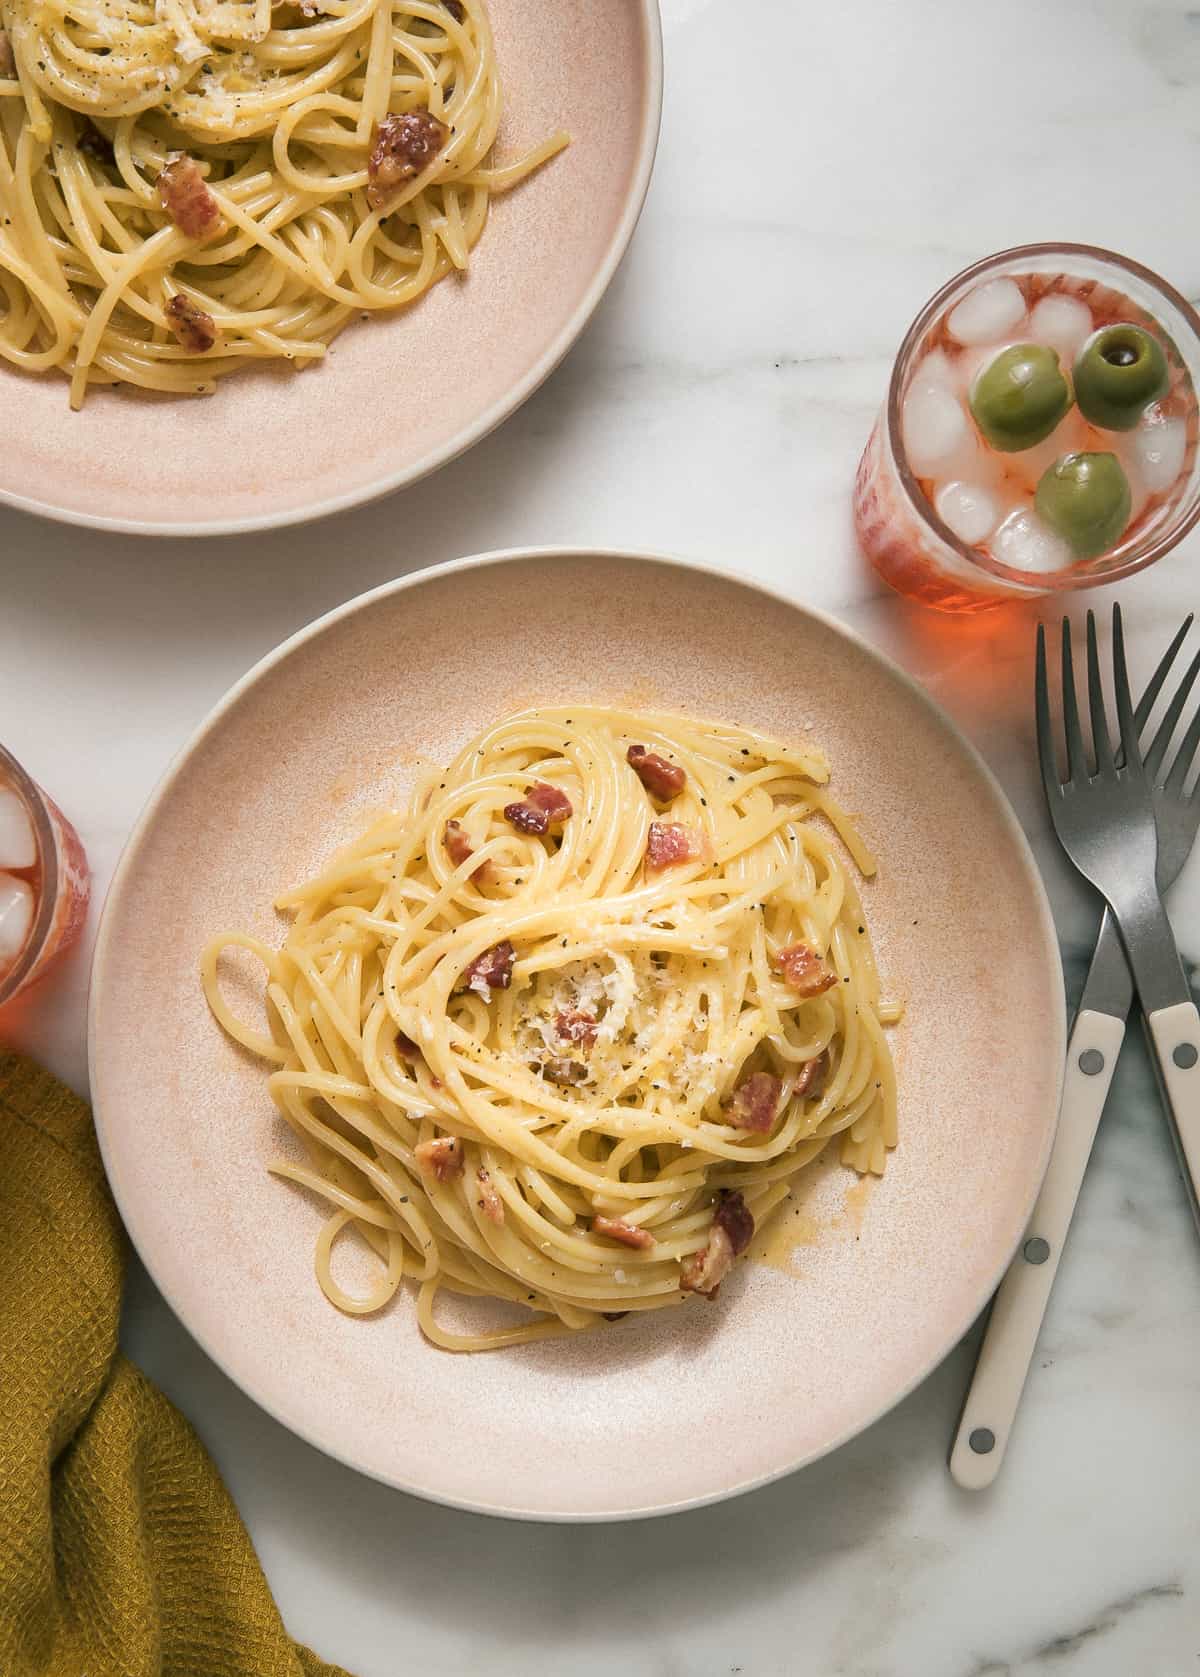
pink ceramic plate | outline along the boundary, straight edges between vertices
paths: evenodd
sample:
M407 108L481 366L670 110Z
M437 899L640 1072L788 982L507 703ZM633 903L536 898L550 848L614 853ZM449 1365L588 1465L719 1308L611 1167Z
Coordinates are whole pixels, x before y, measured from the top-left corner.
M99 934L90 1026L95 1113L113 1190L136 1246L168 1301L211 1356L271 1414L322 1449L395 1486L480 1511L540 1518L604 1519L663 1512L730 1495L807 1463L866 1426L932 1369L979 1313L1017 1244L1039 1184L1053 1131L1064 1050L1064 996L1050 912L1028 847L1003 796L970 746L902 673L836 623L745 582L668 560L607 553L540 552L484 558L419 574L350 602L289 641L248 675L212 714L151 801L118 868ZM283 1144L260 1066L227 1041L208 1013L197 976L201 944L225 926L280 938L272 894L309 874L375 811L405 797L418 753L444 761L487 722L520 705L572 700L649 702L816 739L831 753L837 797L860 817L883 865L864 896L886 978L909 1004L894 1039L899 1068L901 1143L880 1183L866 1187L833 1162L814 1170L799 1197L790 1270L751 1263L723 1286L719 1303L626 1320L611 1331L469 1358L436 1350L421 1340L409 1291L374 1318L345 1318L326 1302L312 1278L313 1243L324 1213L305 1193L267 1176L264 1166Z
M223 381L214 396L189 400L124 389L95 391L78 414L70 412L66 379L57 374L34 379L0 363L0 409L21 415L21 426L8 425L0 462L0 501L77 523L142 533L193 535L255 529L322 516L411 483L471 446L515 410L549 374L587 323L629 242L646 193L657 139L663 85L657 0L489 0L506 101L497 154L507 160L561 126L573 136L570 148L511 193L497 198L466 277L446 279L410 310L348 325L323 364L300 373L284 368L247 369Z

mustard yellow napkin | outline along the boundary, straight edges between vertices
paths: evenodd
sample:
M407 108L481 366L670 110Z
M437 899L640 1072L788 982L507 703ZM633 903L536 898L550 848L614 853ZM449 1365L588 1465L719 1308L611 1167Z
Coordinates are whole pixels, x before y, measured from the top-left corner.
M33 1063L0 1049L0 1673L8 1677L345 1677L287 1637L252 1545L215 1468L190 1425L116 1348L125 1239L106 1183L88 1108Z

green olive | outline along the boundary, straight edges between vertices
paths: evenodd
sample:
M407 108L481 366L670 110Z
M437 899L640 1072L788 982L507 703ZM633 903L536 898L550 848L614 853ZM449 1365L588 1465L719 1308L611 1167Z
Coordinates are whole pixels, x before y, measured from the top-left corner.
M1056 352L1045 345L1017 344L1004 349L983 368L975 380L970 393L970 407L978 427L990 445L1000 452L1016 452L1032 447L1050 435L1071 406L1071 393Z
M1170 381L1166 357L1158 340L1150 332L1131 324L1117 324L1095 331L1080 351L1074 366L1075 394L1081 413L1095 426L1124 432L1135 427L1146 407L1164 394Z
M1044 523L1067 542L1077 558L1095 558L1115 546L1128 524L1132 504L1128 480L1115 454L1104 452L1079 452L1064 455L1048 468L1038 483L1035 499L1036 510Z

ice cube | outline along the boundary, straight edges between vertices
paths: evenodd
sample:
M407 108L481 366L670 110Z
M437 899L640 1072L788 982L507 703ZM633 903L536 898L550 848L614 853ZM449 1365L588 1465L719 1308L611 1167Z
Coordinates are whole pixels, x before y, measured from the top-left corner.
M33 922L34 904L33 891L28 881L0 871L0 968L11 965L23 948Z
M954 390L959 387L959 378L955 364L943 349L935 349L925 356L914 372L911 383L913 388L919 385L935 385Z
M1003 520L991 541L991 552L1000 562L1016 569L1034 572L1051 572L1066 568L1072 563L1073 556L1068 544L1046 527L1029 507L1020 507Z
M969 458L977 446L962 402L953 392L936 383L922 382L911 386L904 399L902 413L903 441L910 463L918 475L925 476L965 455Z
M1187 446L1186 423L1182 418L1166 418L1157 404L1152 404L1131 436L1132 450L1139 474L1149 494L1164 493L1169 490L1183 470Z
M1041 299L1033 309L1030 322L1030 335L1034 341L1047 345L1057 351L1064 368L1069 370L1081 346L1093 330L1093 319L1090 309L1078 298L1060 294L1052 294Z
M1126 527L1126 531L1139 519L1149 499L1149 493L1136 458L1122 458L1118 455L1125 473L1130 491L1131 502L1129 518Z
M11 787L0 787L0 868L21 869L33 868L37 860L34 830L23 801Z
M976 545L986 540L1000 520L1001 508L998 500L988 489L980 485L956 481L945 484L934 498L937 513L959 539L969 545Z
M1024 319L1026 310L1024 296L1015 281L1004 277L982 282L969 292L950 314L947 324L950 335L963 344L982 344L1011 334Z

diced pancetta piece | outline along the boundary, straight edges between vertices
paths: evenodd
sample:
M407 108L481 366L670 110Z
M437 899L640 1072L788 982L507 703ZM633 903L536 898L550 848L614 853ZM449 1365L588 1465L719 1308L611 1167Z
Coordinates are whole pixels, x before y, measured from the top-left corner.
M157 178L157 188L160 201L175 225L186 237L197 240L207 239L222 228L223 220L217 200L207 186L196 162L184 152L171 152Z
M538 781L527 787L524 800L506 805L503 812L506 819L521 831L532 834L545 834L550 828L563 824L574 812L568 796L559 788L544 782Z
M483 1215L494 1224L503 1224L505 1217L505 1210L503 1200L492 1183L488 1171L481 1167L477 1173L477 1183L479 1191L477 1203Z
M450 859L456 867L460 865L475 853L462 824L454 818L446 822L444 833L444 844Z
M464 829L458 820L452 819L446 822L443 837L446 851L456 868L474 854L474 850ZM477 884L495 883L495 872L490 859L486 859L472 871L471 878Z
M714 1227L710 1233L708 1243L685 1261L680 1276L680 1289L684 1292L695 1292L711 1300L716 1297L720 1285L732 1265L734 1256L730 1240L723 1231Z
M643 784L652 795L663 802L669 801L682 791L686 782L686 774L682 768L639 744L633 744L628 748L627 760Z
M774 1125L779 1108L782 1085L779 1078L765 1072L759 1072L751 1075L733 1094L726 1110L727 1121L736 1128L767 1134Z
M184 294L180 293L172 296L165 306L164 312L170 329L183 348L191 354L201 354L213 348L217 338L217 331L213 317Z
M596 1041L598 1025L595 1015L586 1010L572 1009L561 1009L556 1013L555 1032L560 1041L579 1045L589 1049Z
M730 1240L735 1257L747 1249L755 1231L754 1219L740 1191L721 1188L718 1192L714 1214L713 1227L723 1230Z
M775 962L789 987L802 997L808 998L823 993L837 982L836 976L812 947L804 942L797 942L779 951L775 957Z
M366 196L371 208L382 209L396 191L428 168L449 139L449 128L425 108L404 113L387 113L376 126L367 165L368 181Z
M645 861L648 872L658 872L670 867L709 859L711 854L706 835L699 829L680 823L667 823L654 821L649 826Z
M686 1261L681 1272L680 1285L682 1291L693 1291L711 1300L715 1297L736 1256L746 1250L754 1233L754 1220L740 1192L729 1190L719 1190L708 1244Z
M471 990L487 1001L492 990L509 988L511 980L515 951L511 942L506 939L485 951L467 966L459 980L459 988Z
M602 1216L595 1216L592 1220L591 1228L593 1233L610 1239L635 1250L651 1250L657 1242L651 1232L619 1219L613 1219Z
M802 1097L813 1091L817 1083L824 1075L827 1068L828 1058L827 1054L823 1053L800 1066L793 1089L793 1096Z
M419 1168L424 1172L432 1175L439 1183L446 1183L459 1177L464 1170L465 1152L462 1141L457 1137L440 1137L430 1141L419 1143L414 1150L414 1155Z

